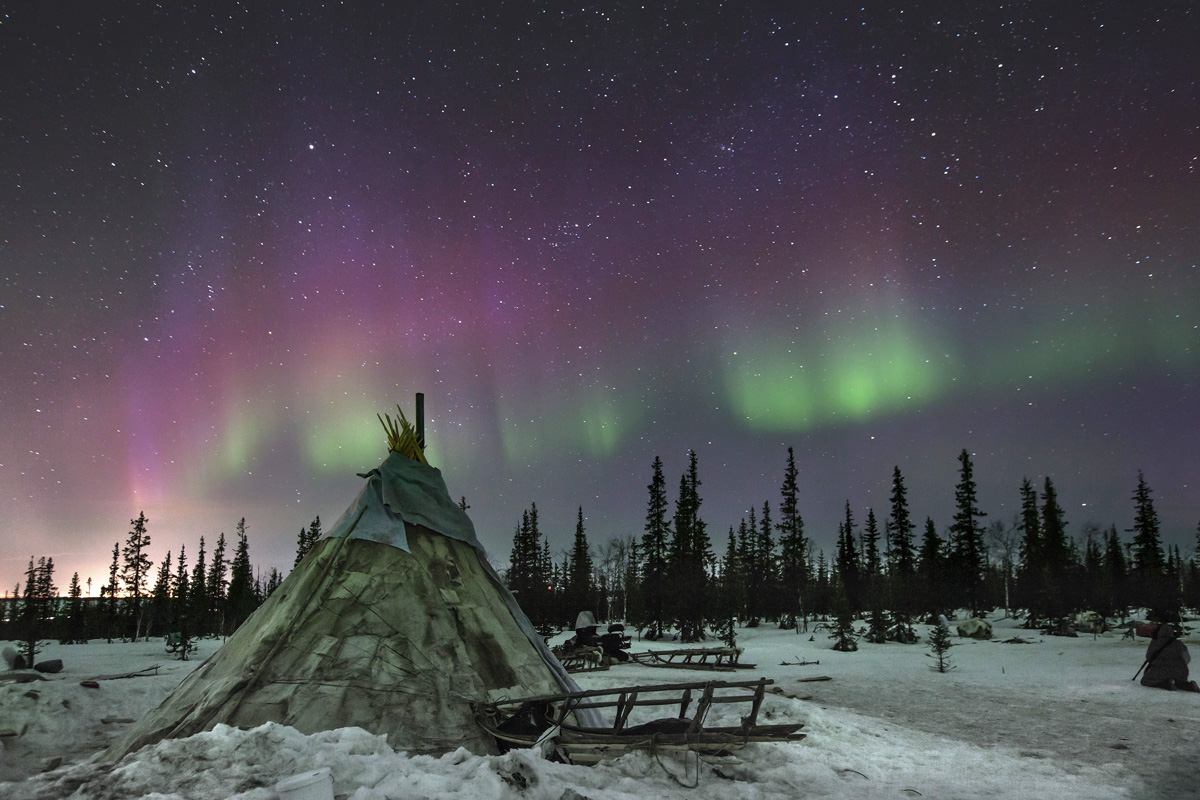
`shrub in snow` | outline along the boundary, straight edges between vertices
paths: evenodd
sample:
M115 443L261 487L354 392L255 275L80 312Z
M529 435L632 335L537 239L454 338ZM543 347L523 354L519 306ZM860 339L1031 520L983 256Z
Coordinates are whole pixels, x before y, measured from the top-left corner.
M887 630L887 640L907 644L915 644L919 638L912 625L911 619L907 613L900 611L893 611L891 617L891 623Z
M889 639L888 632L887 618L884 611L881 607L877 606L871 612L869 620L869 628L865 638L871 643L880 644L886 643Z
M831 649L846 652L857 651L857 636L853 627L853 621L849 607L844 595L840 591L834 601L835 609L835 618L830 636L836 640Z

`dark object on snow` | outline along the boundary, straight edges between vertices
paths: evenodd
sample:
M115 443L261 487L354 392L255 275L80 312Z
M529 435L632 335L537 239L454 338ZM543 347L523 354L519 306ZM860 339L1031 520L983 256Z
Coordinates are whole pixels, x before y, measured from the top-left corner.
M1164 623L1157 631L1155 637L1148 646L1144 665L1146 673L1142 676L1141 684L1148 687L1172 690L1178 689L1200 692L1195 682L1188 679L1190 656L1186 647L1179 639L1176 627L1169 623Z
M80 686L87 688L97 689L101 688L99 682L95 680L85 680L80 682Z
M33 668L39 672L46 674L57 674L63 670L63 663L61 659L51 659L45 661L36 663Z

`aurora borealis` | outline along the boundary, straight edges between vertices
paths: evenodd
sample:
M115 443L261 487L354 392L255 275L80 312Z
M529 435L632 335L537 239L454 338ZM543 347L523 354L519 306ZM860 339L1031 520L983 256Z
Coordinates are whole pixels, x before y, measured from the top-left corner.
M149 517L153 559L247 521L254 563L290 568L297 531L316 515L331 524L386 453L376 416L425 392L430 457L469 511L494 560L506 559L520 511L536 501L551 542L566 548L581 505L591 542L641 532L652 458L662 456L672 494L691 447L698 451L704 516L715 542L753 506L777 502L788 446L795 447L808 534L828 552L844 507L884 514L893 465L904 471L914 516L949 524L960 449L971 451L987 521L1012 517L1021 480L1052 476L1075 536L1087 522L1129 528L1138 468L1153 487L1166 541L1190 551L1200 516L1200 81L1197 14L1187 3L899 4L564 5L547 3L25 4L0 15L0 502L0 587L10 592L32 554L53 556L63 588L74 570L103 584L110 549L141 510Z

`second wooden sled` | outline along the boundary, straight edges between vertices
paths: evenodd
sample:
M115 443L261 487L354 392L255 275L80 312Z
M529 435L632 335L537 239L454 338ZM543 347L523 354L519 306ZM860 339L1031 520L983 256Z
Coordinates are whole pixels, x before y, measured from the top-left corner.
M735 648L722 647L718 648L692 648L669 650L653 650L634 653L630 653L631 660L646 666L719 671L732 671L738 669L753 669L756 665L739 663L741 651Z
M558 757L571 764L592 764L637 750L657 752L694 752L703 757L727 758L751 742L794 742L803 739L802 723L761 725L756 722L766 687L774 682L764 678L754 681L728 682L721 681L641 686L540 696L475 705L480 724L494 737L501 750L532 747L548 736ZM749 713L741 717L739 726L705 726L705 720L713 704L749 703ZM629 726L630 713L636 708L651 706L678 708L677 716ZM614 711L614 721L610 727L588 727L576 723L574 712L590 709ZM695 714L686 716L696 694Z

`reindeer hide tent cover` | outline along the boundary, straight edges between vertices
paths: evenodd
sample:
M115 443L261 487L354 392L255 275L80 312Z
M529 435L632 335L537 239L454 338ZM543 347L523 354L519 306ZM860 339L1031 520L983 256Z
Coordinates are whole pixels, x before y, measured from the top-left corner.
M478 753L495 752L495 743L476 723L470 702L578 691L489 564L467 515L451 500L439 470L392 452L380 467L365 475L366 486L328 533L259 608L207 662L107 751L112 761L160 739L190 736L223 723L247 729L272 720L306 733L354 725L387 737L391 747L415 753L443 754L462 746Z

